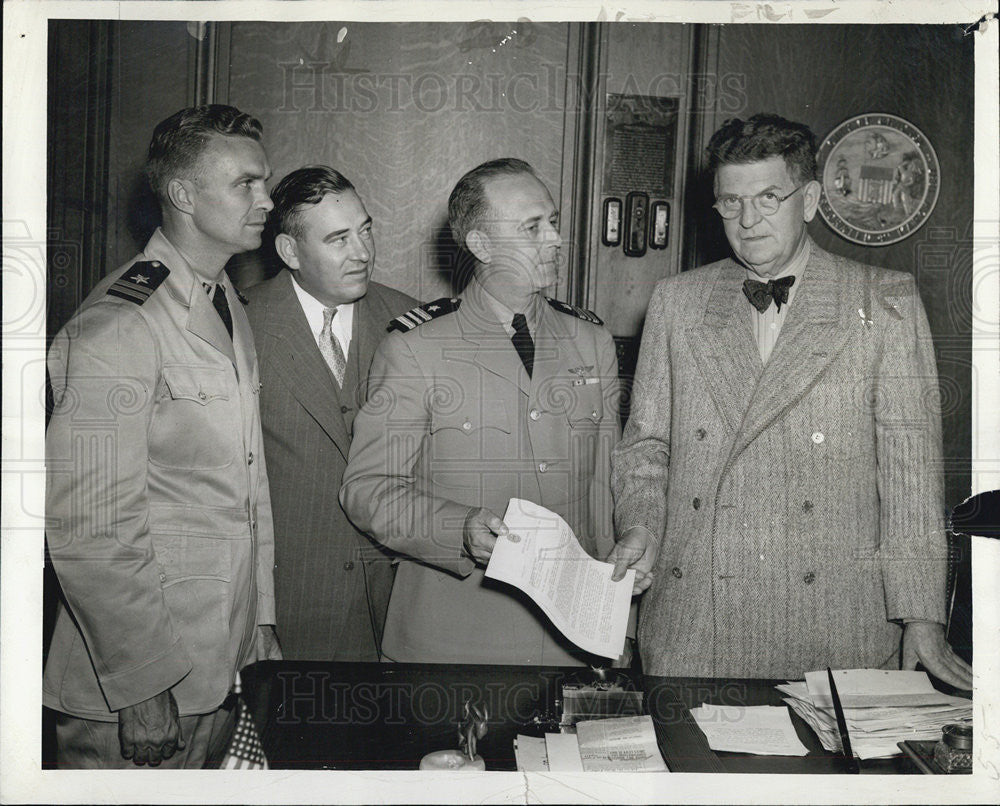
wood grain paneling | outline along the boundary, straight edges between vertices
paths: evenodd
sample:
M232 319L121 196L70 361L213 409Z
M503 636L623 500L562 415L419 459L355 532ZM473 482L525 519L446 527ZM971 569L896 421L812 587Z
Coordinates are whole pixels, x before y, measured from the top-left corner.
M663 250L648 249L644 257L626 257L621 246L609 247L601 244L601 226L595 227L591 237L587 302L603 319L616 337L634 337L639 334L652 291L657 281L679 270L682 211L680 200L684 198L689 88L691 74L689 68L691 26L676 24L609 23L603 26L605 39L599 100L601 113L597 118L597 165L603 166L607 93L681 97L681 114L678 122L673 194L669 201L671 210L669 245ZM591 214L596 222L602 221L604 196L599 191L603 167L599 167L594 180L598 185Z
M265 143L276 181L297 167L323 162L341 171L355 184L373 218L377 251L375 279L424 300L450 293L455 251L445 227L447 195L463 173L484 160L511 155L530 161L558 201L562 182L564 110L568 24L498 23L368 23L332 22L296 24L234 23L231 34L230 102L260 118L265 128Z

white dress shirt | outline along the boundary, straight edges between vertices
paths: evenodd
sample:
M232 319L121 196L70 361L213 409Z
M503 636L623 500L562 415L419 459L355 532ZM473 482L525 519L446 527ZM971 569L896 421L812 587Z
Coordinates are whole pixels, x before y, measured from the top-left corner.
M747 307L753 335L757 344L762 363L766 364L773 350L797 290L801 284L810 252L809 242L806 238L800 251L796 254L785 268L773 277L762 277L746 266L746 277L764 283L770 280L775 280L791 275L795 276L795 282L790 288L787 302L782 304L780 312L774 302L761 313L747 301Z
M293 272L292 277L293 287L307 320L311 332L318 346L323 324L325 305L302 288L297 282ZM349 353L352 333L354 303L347 303L336 306L337 312L333 319L331 328L334 336L339 343L346 359Z

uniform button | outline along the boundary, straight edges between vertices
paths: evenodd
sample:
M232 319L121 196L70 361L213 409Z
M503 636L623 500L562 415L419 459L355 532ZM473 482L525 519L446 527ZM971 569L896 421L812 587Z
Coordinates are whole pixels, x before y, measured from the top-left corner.
M671 572L674 577L679 579L682 578L683 574L682 570L678 567L673 567Z
M809 571L804 575L803 580L805 584L812 584L815 579L815 572Z
M813 442L816 444L820 444L824 442L825 438L824 434L821 432L814 432L811 437Z
M208 399L207 398L207 394L203 391L199 391L198 395L199 399L204 400Z
M548 470L548 466L547 462L542 462L538 464L538 468L539 472L544 473Z
M345 571L349 571L353 570L354 566L354 565L353 561L348 561L344 562L343 567Z
M465 421L462 426L463 430L470 431L472 427L472 423L469 421Z
M530 409L529 416L531 420L535 421L539 420L541 415L539 410L535 409Z
M698 428L695 433L696 439L700 441L705 439L707 435L707 431L703 428Z
M805 512L809 512L813 509L814 505L811 501L807 500L803 502L802 508Z
M692 505L695 510L699 509L701 504L700 498L696 497L692 500Z
M351 408L345 405L342 405L340 409L342 414L349 412Z
M252 465L254 460L253 452L251 451L250 450L248 457L248 465Z

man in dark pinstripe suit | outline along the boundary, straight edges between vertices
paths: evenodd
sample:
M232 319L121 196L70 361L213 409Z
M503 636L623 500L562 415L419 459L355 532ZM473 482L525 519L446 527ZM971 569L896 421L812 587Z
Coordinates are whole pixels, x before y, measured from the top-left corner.
M260 361L262 385L260 403L275 522L275 587L278 633L286 659L377 661L380 657L381 633L394 572L391 560L350 524L337 500L349 450L354 415L364 399L371 359L390 319L415 305L415 299L370 280L375 256L372 221L352 184L335 170L324 166L310 166L290 173L273 189L275 249L287 267L273 278L249 289L247 309Z

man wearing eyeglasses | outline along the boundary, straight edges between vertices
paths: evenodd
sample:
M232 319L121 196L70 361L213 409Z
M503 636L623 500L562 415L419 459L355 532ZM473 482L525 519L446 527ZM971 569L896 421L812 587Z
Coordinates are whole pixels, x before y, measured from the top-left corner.
M786 678L824 667L923 668L955 687L971 689L971 668L950 650L944 637L946 552L937 374L930 331L912 275L873 268L823 251L806 234L819 202L814 138L809 128L772 114L727 121L711 138L708 151L716 202L734 257L659 282L648 309L634 384L630 420L614 453L612 480L618 541L610 556L618 579L628 566L637 569L635 594L648 589L640 605L638 647L646 674L663 675Z

